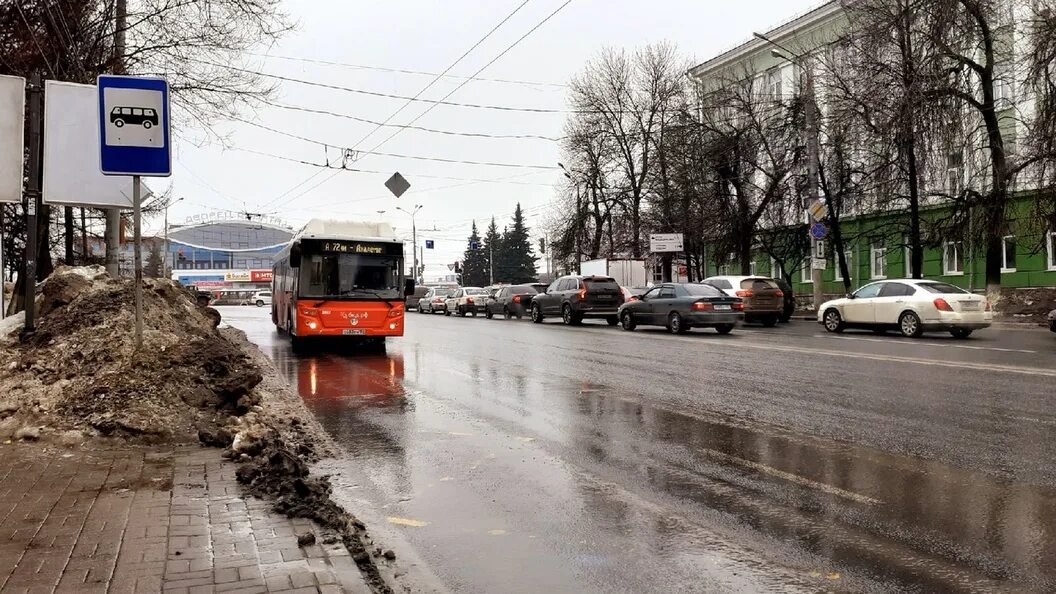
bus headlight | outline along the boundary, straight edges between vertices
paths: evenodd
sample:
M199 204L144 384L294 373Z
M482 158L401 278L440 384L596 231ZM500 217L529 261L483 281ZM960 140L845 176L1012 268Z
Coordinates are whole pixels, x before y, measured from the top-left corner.
M316 330L318 326L317 322L313 320L309 320L306 324L309 329L312 330Z
M398 324L394 322L389 324L389 326L391 330L395 330L397 328Z

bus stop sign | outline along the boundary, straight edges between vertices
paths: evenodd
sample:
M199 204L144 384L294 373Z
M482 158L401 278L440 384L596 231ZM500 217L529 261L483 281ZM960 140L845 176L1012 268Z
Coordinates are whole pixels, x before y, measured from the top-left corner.
M97 79L99 115L100 166L103 175L144 176L165 177L171 175L171 162L169 92L167 81L160 78L101 75Z

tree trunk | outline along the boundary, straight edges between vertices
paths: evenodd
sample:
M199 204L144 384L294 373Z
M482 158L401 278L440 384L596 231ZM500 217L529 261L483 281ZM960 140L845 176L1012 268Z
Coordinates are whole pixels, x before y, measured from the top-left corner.
M1001 286L1002 248L1003 236L989 233L986 239L985 277L986 291L987 298L995 305L1000 299Z
M87 265L90 260L88 242L85 208L80 208L80 219L81 245L82 252L81 255L81 265Z
M852 284L852 280L846 260L844 241L842 234L842 225L838 214L836 214L836 210L830 207L829 218L829 222L832 233L832 241L835 259L839 267L844 286L847 293L851 292Z
M752 255L751 251L752 245L752 233L748 230L743 230L739 235L738 250L738 256L742 275L751 275L751 271Z
M912 279L923 279L922 273L923 269L923 249L921 236L920 219L919 185L915 144L914 138L909 137L906 148L909 172L909 208L910 222L909 233L910 267Z

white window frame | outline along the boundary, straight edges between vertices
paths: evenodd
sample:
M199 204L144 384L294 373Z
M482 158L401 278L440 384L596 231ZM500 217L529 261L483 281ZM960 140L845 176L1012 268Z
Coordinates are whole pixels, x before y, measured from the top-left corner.
M947 155L946 183L947 189L951 196L958 196L964 191L964 152L960 151ZM960 164L956 166L950 164L955 155L959 156Z
M811 257L807 256L809 257L803 259L803 262L801 266L801 270L800 281L804 283L813 283L813 279L811 267L812 263Z
M784 278L784 272L782 268L778 263L776 259L771 258L771 263L770 272L771 278L780 279Z
M854 280L854 272L855 270L853 260L853 256L854 252L853 248L847 248L844 254L847 265L849 274L850 272L852 283ZM842 272L840 268L838 258L834 257L834 282L843 282Z
M1006 267L1007 259L1007 248L1008 242L1010 239L1015 247L1016 237L1013 235L1007 235L1002 238L1002 258L1001 262L1002 264L1001 273L1013 273L1017 271L1017 268L1015 260L1016 254L1014 249L1013 256L1013 267Z
M912 263L912 252L908 236L904 240L904 278L913 278Z
M1056 230L1052 231L1049 231L1047 235L1047 269L1050 271L1056 271Z
M964 276L964 263L963 242L957 241L943 243L943 275L948 276ZM959 258L955 258L955 263L957 259L961 260L960 270L951 270L949 267L949 259L948 255L951 246L955 246L955 248L958 252Z
M1013 73L1013 64L1007 60L1003 60L997 62L994 66L993 86L995 107L1000 110L1011 106L1014 101Z
M883 243L873 242L870 246L870 276L871 280L883 280L887 278L886 272L887 264L886 258L887 254L887 249ZM877 270L877 257L879 251L882 263L882 270Z
M755 259L753 258L750 263L750 275L752 276L756 276L757 274L757 263Z

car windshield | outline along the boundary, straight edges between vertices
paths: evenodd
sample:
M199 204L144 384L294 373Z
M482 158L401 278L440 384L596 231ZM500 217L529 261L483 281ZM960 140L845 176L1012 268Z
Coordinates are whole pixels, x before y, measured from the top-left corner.
M759 291L770 289L779 289L778 285L773 280L757 278L753 278L751 279L745 279L740 282L741 289L749 289Z
M510 289L510 294L515 295L534 294L538 292L536 289L530 286L515 286Z
M341 253L305 255L301 267L300 296L310 298L376 298L391 299L402 298L400 283L401 259L397 257Z
M684 288L690 296L703 296L707 297L724 296L724 293L715 287L709 284L685 284Z
M926 283L918 283L918 286L929 292L936 294L969 294L969 292L962 289L951 284L940 282L930 282Z

